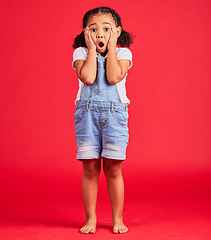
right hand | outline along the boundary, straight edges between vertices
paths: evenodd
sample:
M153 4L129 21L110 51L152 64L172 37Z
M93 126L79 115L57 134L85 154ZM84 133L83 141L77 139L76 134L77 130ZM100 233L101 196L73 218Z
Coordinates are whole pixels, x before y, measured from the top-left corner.
M87 26L84 30L85 41L88 49L90 49L88 50L92 49L96 50L96 46L93 41L91 37L91 35L90 31L88 27Z

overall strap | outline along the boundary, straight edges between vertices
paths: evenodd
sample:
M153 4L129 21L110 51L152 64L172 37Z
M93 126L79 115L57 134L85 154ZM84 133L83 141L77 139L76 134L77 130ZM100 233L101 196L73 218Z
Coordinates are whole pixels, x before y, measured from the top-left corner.
M84 100L103 101L117 102L121 102L121 100L116 84L110 84L107 79L106 74L106 61L107 59L101 56L97 56L97 75L95 80L93 84L91 85L85 85L84 83L81 93L80 100Z

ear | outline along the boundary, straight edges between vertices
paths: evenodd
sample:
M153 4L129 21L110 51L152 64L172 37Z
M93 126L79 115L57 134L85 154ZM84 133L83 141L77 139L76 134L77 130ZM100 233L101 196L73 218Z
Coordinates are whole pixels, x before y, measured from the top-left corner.
M86 28L83 28L83 32L85 35Z
M116 29L117 31L117 39L121 34L122 29L121 26L118 26Z

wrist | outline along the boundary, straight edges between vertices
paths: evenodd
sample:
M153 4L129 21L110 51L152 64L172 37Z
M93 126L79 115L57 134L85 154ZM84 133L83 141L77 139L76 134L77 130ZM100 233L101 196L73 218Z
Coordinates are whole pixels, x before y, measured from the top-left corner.
M111 52L115 52L116 54L116 45L111 45L110 47L109 45L108 51Z
M95 53L96 55L96 48L88 48L88 53Z

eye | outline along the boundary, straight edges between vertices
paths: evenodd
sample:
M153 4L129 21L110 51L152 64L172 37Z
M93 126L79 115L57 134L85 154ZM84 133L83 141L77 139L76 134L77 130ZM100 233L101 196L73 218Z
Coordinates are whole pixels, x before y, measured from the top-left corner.
M104 28L105 31L109 31L109 28Z
M96 29L92 28L93 29L89 29L91 30L89 31L96 32Z

